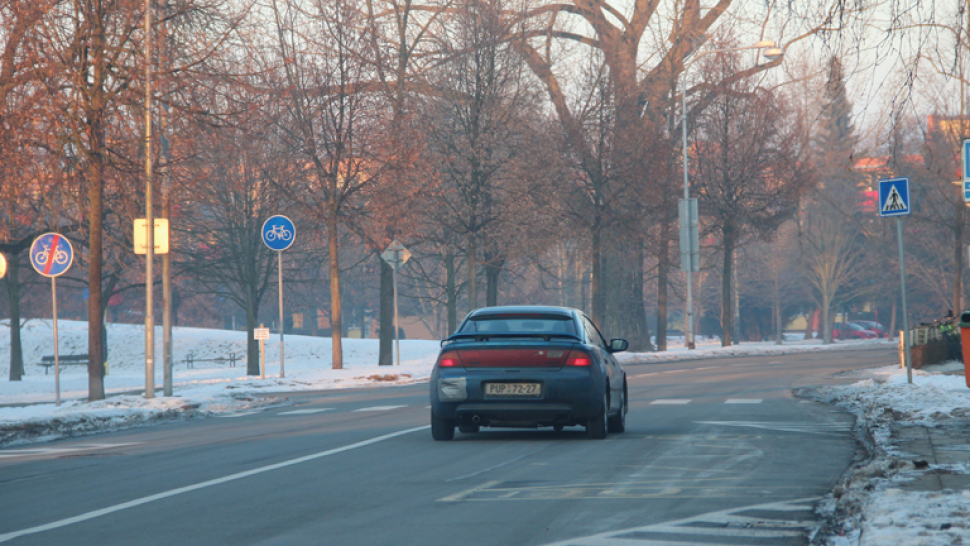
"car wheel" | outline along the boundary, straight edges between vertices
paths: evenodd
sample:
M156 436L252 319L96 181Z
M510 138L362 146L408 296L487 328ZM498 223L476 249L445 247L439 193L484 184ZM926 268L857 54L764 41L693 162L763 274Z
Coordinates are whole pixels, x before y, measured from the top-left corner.
M481 430L479 425L460 425L458 428L460 432L470 434L477 433Z
M431 430L433 439L437 441L447 441L453 439L455 431L455 425L454 421L439 417L432 413L431 416Z
M564 426L560 424L554 424L553 427L555 432L561 432L564 428Z
M626 385L624 383L624 389L623 396L620 407L616 415L608 418L608 426L607 428L609 433L621 433L625 431L625 418L628 408Z
M602 408L598 413L589 419L586 429L587 435L590 439L605 439L607 435L607 413L609 405L607 396L604 393Z

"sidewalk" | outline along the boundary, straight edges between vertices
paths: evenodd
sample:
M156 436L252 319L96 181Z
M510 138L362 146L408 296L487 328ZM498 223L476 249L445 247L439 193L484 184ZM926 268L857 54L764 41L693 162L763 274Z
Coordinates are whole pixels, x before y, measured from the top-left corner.
M945 546L970 543L970 390L965 383L962 363L948 363L913 372L913 385L906 383L906 372L894 366L868 371L868 377L854 384L806 390L802 395L844 408L856 414L860 441L866 445L868 456L853 467L818 509L824 522L811 544L831 546Z

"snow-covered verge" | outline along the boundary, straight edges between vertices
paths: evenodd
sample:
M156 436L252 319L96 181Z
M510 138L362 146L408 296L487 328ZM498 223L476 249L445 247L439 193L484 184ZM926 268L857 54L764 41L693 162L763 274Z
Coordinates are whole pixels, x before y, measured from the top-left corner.
M875 546L879 545L944 546L970 543L970 489L919 490L906 488L908 483L936 474L963 475L970 473L970 466L966 462L953 464L932 464L907 451L900 437L918 427L946 430L949 435L966 439L970 433L970 392L962 375L950 375L914 370L912 386L907 383L905 370L893 366L866 371L868 377L854 384L801 390L798 394L847 409L856 415L860 437L868 452L868 457L854 466L819 508L824 523L812 544L832 546ZM970 450L970 446L949 446L950 450ZM945 369L963 368L961 363L950 363Z
M264 396L268 394L377 385L407 384L427 380L441 343L434 340L401 340L401 366L377 366L377 340L343 339L343 370L332 370L331 338L292 336L285 337L285 378L280 378L279 342L276 336L266 342L266 379L245 375L246 332L176 327L173 333L173 398L162 397L161 328L156 329L155 374L156 398L146 399L142 394L145 388L144 329L141 325L108 324L109 349L108 374L105 378L106 400L87 402L88 377L85 365L62 365L60 374L61 406L55 406L55 384L53 367L47 374L39 364L45 355L53 355L53 333L51 321L32 320L21 330L26 374L21 381L9 381L9 328L0 328L0 446L134 426L166 420L240 411L287 403L285 396ZM86 354L87 338L86 322L58 321L60 355ZM234 368L227 362L200 361L200 359L227 358L232 353L238 357ZM191 353L196 363L189 369L185 360Z
M9 382L9 328L0 323L0 446L90 432L116 429L166 420L240 411L287 403L285 393L380 385L396 385L427 381L441 344L434 340L401 340L401 366L378 367L378 341L369 339L343 339L343 370L332 370L331 338L288 335L285 339L285 378L279 378L279 341L275 334L266 343L266 380L247 375L243 360L246 350L246 332L193 328L175 328L173 335L174 374L174 398L162 397L160 391L150 400L141 395L145 386L144 329L142 325L108 324L109 370L105 378L106 400L87 403L88 379L86 366L62 364L60 378L62 405L56 406L53 368L47 375L39 364L45 355L53 355L53 331L51 321L31 320L21 329L26 375L21 381ZM703 340L693 352L674 342L666 353L622 353L617 356L625 363L647 363L744 355L776 355L825 350L873 349L894 346L889 341L853 341L824 346L817 340L786 342L783 346L764 341L721 348L717 340ZM60 355L85 354L88 346L86 322L60 320L59 325ZM154 383L157 390L162 387L161 327L156 332ZM238 357L236 366L201 359L228 358L231 353ZM190 369L185 358L191 354L196 362Z
M756 342L746 342L736 345L722 347L719 339L697 339L695 350L689 350L684 347L682 341L669 341L667 351L647 353L619 353L616 358L622 363L654 363L685 360L719 358L741 356L757 356L799 354L826 351L866 350L896 348L899 342L886 339L860 340L845 340L826 345L819 339L786 341L782 344L776 344L772 341Z

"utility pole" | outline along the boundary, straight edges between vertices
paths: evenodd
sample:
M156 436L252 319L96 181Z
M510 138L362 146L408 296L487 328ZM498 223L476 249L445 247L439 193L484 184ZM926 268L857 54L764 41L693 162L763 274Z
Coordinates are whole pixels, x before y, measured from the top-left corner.
M151 0L145 0L145 7L145 94L145 140L146 214L146 279L145 336L145 398L154 398L154 332L153 309L153 269L154 247L154 219L152 207L152 197L151 104Z

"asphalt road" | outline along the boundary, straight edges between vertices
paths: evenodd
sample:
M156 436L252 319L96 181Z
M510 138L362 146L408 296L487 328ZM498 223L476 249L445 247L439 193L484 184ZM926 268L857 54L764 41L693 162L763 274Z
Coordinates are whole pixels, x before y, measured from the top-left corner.
M588 440L583 430L484 430L477 435L457 434L453 442L433 442L429 434L426 385L304 393L289 398L294 405L219 418L205 418L0 451L0 543L47 545L306 545L474 545L617 544L636 546L675 544L804 545L814 499L827 494L857 453L850 415L791 396L794 387L849 381L830 376L841 371L893 363L894 352L879 350L627 365L631 400L626 432L603 441Z

